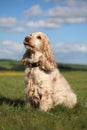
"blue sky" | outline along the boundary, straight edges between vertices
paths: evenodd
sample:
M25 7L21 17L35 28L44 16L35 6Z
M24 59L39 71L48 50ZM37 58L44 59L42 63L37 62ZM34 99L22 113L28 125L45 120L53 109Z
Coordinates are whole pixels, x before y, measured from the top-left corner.
M25 49L22 42L25 36L30 34L33 32L40 31L46 33L50 41L55 59L58 62L66 63L87 64L87 1L85 0L17 0L13 1L11 0L5 1L7 0L1 0L0 7L0 59L12 59L21 60L22 56L25 51Z

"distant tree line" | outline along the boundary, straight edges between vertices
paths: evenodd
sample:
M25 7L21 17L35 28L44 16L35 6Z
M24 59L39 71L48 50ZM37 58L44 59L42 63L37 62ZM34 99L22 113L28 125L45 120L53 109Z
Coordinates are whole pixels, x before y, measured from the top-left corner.
M7 60L0 60L0 71L24 71L25 69L25 68L21 62L21 61ZM57 63L57 66L60 71L79 71L77 70L82 71L87 71L87 65L83 65L71 64Z

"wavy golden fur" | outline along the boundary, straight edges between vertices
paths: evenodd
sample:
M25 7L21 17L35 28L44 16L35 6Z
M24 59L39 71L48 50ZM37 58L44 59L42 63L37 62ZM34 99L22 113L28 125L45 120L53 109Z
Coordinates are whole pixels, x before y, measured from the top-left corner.
M74 93L69 84L61 74L57 68L55 61L53 57L51 48L50 43L47 36L41 32L36 32L31 35L26 37L25 36L24 42L23 42L26 49L27 49L24 55L23 56L22 61L26 69L25 70L25 75L26 73L25 80L25 87L26 99L27 103L29 106L38 108L42 110L46 111L49 109L50 109L59 104L64 104L64 105L69 107L72 108L77 102L76 94Z

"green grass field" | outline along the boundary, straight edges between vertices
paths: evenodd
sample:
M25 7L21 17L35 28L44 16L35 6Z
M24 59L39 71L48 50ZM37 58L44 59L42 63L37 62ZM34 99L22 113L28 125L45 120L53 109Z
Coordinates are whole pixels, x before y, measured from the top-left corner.
M75 108L71 109L61 106L57 106L53 109L47 112L43 112L39 110L26 107L24 89L24 73L22 72L0 72L0 130L87 130L87 71L70 71L66 72L61 72L71 85L77 95L78 99L78 103Z

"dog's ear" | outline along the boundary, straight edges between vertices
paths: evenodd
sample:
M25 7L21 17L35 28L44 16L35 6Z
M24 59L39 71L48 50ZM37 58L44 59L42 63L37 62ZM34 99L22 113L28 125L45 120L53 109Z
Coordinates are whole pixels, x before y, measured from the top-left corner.
M42 68L43 69L48 72L53 70L56 66L56 64L53 57L52 52L50 45L50 43L47 39L46 41L45 39L43 47L43 53L42 51L43 54L40 59Z
M46 44L45 42L44 50L44 54L47 59L50 63L50 64L54 64L54 59L52 54L52 50L49 42L47 42Z

